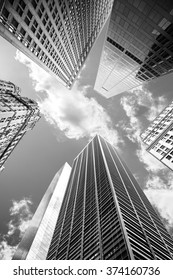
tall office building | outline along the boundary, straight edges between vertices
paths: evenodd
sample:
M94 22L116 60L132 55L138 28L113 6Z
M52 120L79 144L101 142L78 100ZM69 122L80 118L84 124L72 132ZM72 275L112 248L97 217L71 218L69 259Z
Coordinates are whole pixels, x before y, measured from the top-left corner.
M141 138L146 145L146 148L148 152L154 156L164 164L172 170L173 170L173 100L151 123L147 129L141 134Z
M22 239L13 257L13 260L25 259L28 260L42 260L46 258L54 230L59 212L60 207L63 199L69 177L71 168L66 162L65 165L57 172L48 188L39 205L33 217L31 222Z
M3 0L0 6L0 34L6 39L40 66L55 76L62 83L69 88L71 87L74 81L83 65L96 39L111 11L113 0L98 0L94 1L86 0Z
M107 98L111 97L118 94L136 87L147 81L151 80L166 74L172 72L173 68L173 1L171 0L162 1L158 0L115 0L113 6L109 25L103 50L97 75L94 89Z
M13 150L20 141L27 131L31 130L39 119L40 115L38 104L34 101L25 97L20 96L20 88L14 85L13 83L0 80L0 171L4 169L3 165Z
M70 177L53 236L47 257L47 259L105 259L173 259L173 241L154 210L144 193L127 167L125 163L121 160L114 147L99 136L95 136L92 141L88 144L74 160Z

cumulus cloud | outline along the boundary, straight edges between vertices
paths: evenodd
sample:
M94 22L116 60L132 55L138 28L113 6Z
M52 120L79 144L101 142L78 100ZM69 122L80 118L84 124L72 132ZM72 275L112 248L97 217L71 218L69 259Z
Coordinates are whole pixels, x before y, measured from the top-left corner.
M132 90L134 91L130 94L121 98L121 104L126 114L129 119L129 121L121 124L122 129L126 130L127 136L132 142L137 143L138 147L139 148L135 151L139 159L145 166L145 167L148 171L157 172L165 169L165 166L156 159L146 151L146 147L144 143L142 141L140 136L144 129L142 120L140 119L139 114L139 107L141 106L145 107L144 116L146 119L146 116L152 115L154 117L153 108L154 107L156 107L154 112L159 112L159 111L162 107L163 102L164 98L161 98L161 103L156 104L156 100L152 97L152 93L146 90L139 89L137 90Z
M139 159L145 166L146 170L150 172L154 172L156 173L160 171L165 171L163 170L167 169L161 162L154 157L147 151L146 152L146 147L144 143L139 139L138 144L138 148L136 152L136 153Z
M6 242L5 240L1 242L0 245L0 260L8 260L12 259L13 256L17 247L18 246L10 246L7 241Z
M147 179L146 184L146 189L151 189L155 190L162 189L167 189L171 191L173 190L173 175L171 171L167 170L165 170L162 175L163 176L160 176L156 174L150 173Z
M28 226L33 215L31 211L31 207L32 203L30 199L26 198L23 199L19 201L12 201L12 206L9 211L9 212L11 219L8 224L8 232L2 236L0 236L0 259L11 259L17 247L17 246L21 239Z
M14 234L15 234L16 231L19 231L19 237L21 238L26 230L31 219L33 214L32 213L30 209L30 208L32 204L31 200L27 199L22 199L24 200L16 201L12 201L13 204L9 211L10 212L10 216L14 218L11 220L10 221L8 225L9 229L7 234L10 236Z
M152 92L151 92L142 86L141 86L136 89L131 90L131 93L133 93L133 100L136 113L140 107L141 110L141 108L145 109L144 117L148 120L151 121L157 117L158 115L164 108L167 105L167 101L164 96L160 96L156 98L154 98Z
M173 202L172 204L173 198L173 182L168 180L168 184L165 184L163 180L156 176L153 176L155 177L149 179L147 183L148 189L145 190L145 193L150 201L158 210L161 216L164 221L164 223L169 231L171 231L173 227Z
M52 77L46 72L40 68L23 54L17 50L16 57L17 60L25 65L29 68L29 74L33 82L34 87L37 92L46 92L46 97L39 93L39 98L38 102L40 107L40 109L43 114L48 122L55 127L57 132L59 131L63 132L66 137L73 139L79 139L85 137L91 139L95 134L99 134L105 138L110 142L116 146L122 141L114 127L110 117L102 106L93 98L88 98L86 92L87 94L87 87L81 87L76 83L72 90L67 90L64 86L57 82L55 78Z
M142 141L140 136L144 129L143 125L144 119L151 121L160 113L166 105L166 101L164 97L154 98L151 92L148 91L141 88L136 89L138 90L134 90L126 96L121 98L121 104L127 115L129 122L125 122L122 127L126 132L127 136L130 140L138 145L136 152L136 154L139 159L144 165L147 171L148 171L148 175L145 182L144 191L150 201L153 205L159 212L161 217L164 221L164 223L169 231L171 232L173 227L173 203L172 205L173 197L173 174L158 160L146 151L146 146Z

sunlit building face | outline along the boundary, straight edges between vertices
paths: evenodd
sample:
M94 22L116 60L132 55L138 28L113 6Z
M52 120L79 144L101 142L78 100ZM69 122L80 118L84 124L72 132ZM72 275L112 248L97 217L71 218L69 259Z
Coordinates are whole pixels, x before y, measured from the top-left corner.
M89 260L112 259L122 260L125 259L173 259L173 241L160 220L147 198L130 171L126 165L121 159L113 146L99 136L95 136L91 142L86 146L76 158L73 163L70 177L65 195L58 218L48 253L47 259L71 259Z
M58 171L55 175L51 182L42 199L23 237L17 248L17 249L13 256L13 260L45 260L47 255L48 251L54 231L62 202L71 170L71 168L66 162Z
M0 80L0 171L2 171L4 167L4 164L12 152L23 137L26 133L34 127L36 123L40 118L40 114L38 104L34 101L28 98L24 97L20 95L21 91L19 87L15 86L13 83Z
M34 0L3 0L0 5L0 35L6 39L40 66L58 79L61 83L69 88L71 87L78 75L95 41L111 11L113 0L99 0L95 1L85 0L40 0L42 1Z
M173 170L173 100L151 123L145 131L141 134L141 138L146 145L146 150L156 158L172 170Z

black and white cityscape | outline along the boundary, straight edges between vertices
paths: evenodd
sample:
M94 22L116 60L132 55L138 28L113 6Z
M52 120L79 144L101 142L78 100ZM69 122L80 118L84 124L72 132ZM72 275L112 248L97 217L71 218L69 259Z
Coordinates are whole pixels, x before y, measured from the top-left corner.
M173 103L172 99L173 59L173 0L167 0L17 0L1 0L0 5L0 138L0 214L0 260L11 260L173 260Z

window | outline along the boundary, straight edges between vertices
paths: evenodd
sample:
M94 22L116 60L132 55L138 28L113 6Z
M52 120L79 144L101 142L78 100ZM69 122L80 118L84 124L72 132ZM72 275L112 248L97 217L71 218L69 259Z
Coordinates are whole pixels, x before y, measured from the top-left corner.
M43 23L45 26L48 20L48 17L47 12L44 17L42 23L43 21Z
M38 11L38 16L41 18L45 10L45 9L42 3L41 2L40 9Z
M36 20L35 19L31 28L31 29L34 34L38 26L38 24Z
M49 32L52 25L51 21L49 21L47 26L46 29L48 32Z
M35 55L38 56L39 56L41 49L42 48L38 47L37 48Z
M36 36L38 39L41 37L42 33L43 32L41 28L40 27L37 33Z
M55 8L52 14L53 19L55 19L55 18L58 13L58 11L56 7Z
M166 159L170 160L172 158L169 154L167 157L166 155Z
M27 40L26 45L28 47L30 45L31 41L32 40L30 36L28 35L26 39Z
M22 11L23 12L26 6L26 5L23 0L20 0L18 6Z
M46 35L44 33L41 40L41 42L43 45L46 39Z
M20 33L23 37L24 37L26 33L26 32L21 26Z
M31 14L30 10L28 10L27 15L25 18L25 20L24 20L27 25L29 26L30 22L32 18L32 12Z
M54 0L50 2L53 2L49 4L49 7L50 13L55 5L55 1Z
M124 50L125 49L113 40L111 38L107 37L107 41L117 48L121 50L123 53Z
M17 29L18 25L18 23L14 17L13 16L11 23L14 28Z
M23 11L19 5L18 5L16 10L18 14L22 17L23 13Z
M158 25L164 30L171 24L166 18L163 18Z
M38 3L38 0L31 0L31 4L32 4L34 8L36 8Z
M2 10L2 14L7 20L9 15L9 14L8 10L4 7L3 12Z

